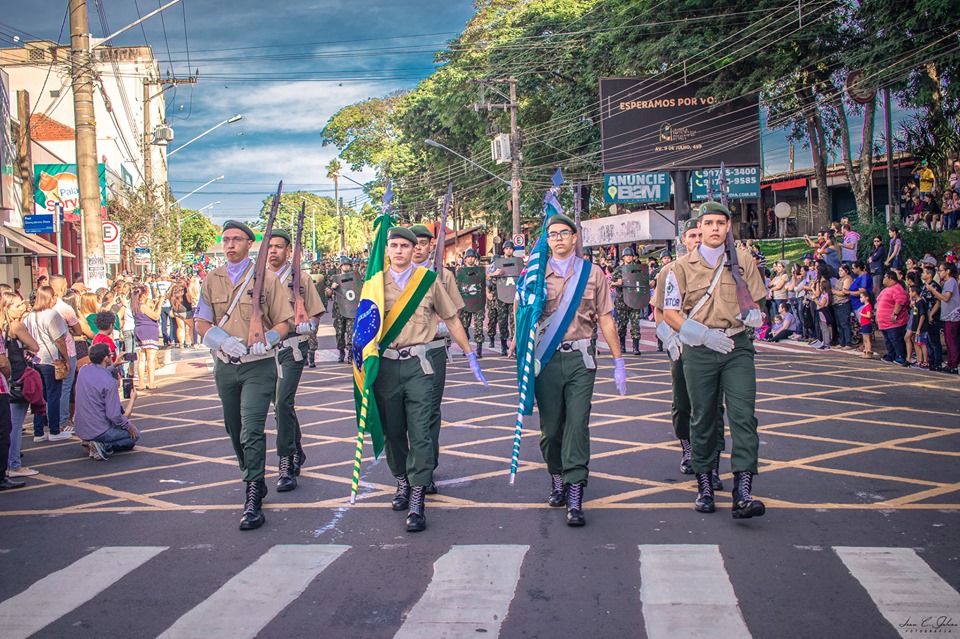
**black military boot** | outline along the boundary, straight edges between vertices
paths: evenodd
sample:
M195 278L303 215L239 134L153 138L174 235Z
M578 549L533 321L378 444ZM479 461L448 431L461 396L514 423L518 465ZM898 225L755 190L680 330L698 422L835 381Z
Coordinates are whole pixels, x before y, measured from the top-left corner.
M305 453L299 441L296 446L296 454L293 459L293 473L295 476L299 476L302 468L307 458Z
M566 519L567 525L577 527L585 525L585 519L582 508L583 484L569 484L567 487L567 514Z
M477 342L476 345L476 354L478 359L480 359L483 357L482 352L483 346L483 342Z
M711 480L712 488L715 493L723 490L723 484L719 475L719 468L721 455L721 451L717 451L714 466L711 472Z
M635 355L640 355L639 344L639 340L633 340L633 347L632 354Z
M626 351L626 340L625 335L621 335L619 338L619 344L621 352L622 353Z
M563 481L562 475L556 474L551 474L551 492L548 501L549 506L554 507L561 507L566 505L566 493Z
M309 368L316 368L315 359L316 351L309 350L307 359Z
M424 491L425 495L434 495L438 494L438 489L436 483L432 480L424 487Z
M246 482L246 498L243 515L239 526L240 530L252 530L261 527L265 522L265 517L261 509L263 498L267 492L265 482L261 481L255 482Z
M407 532L417 532L425 530L426 526L426 521L424 511L424 486L414 486L410 488L409 505L409 509L405 524Z
M696 477L698 485L698 494L695 503L695 510L702 513L711 513L715 512L715 504L711 482L710 473L696 473Z
M747 472L734 472L734 487L732 493L733 500L732 515L734 519L743 519L761 516L765 514L765 506L762 501L753 498L751 494L751 488L753 473Z
M691 444L688 439L679 439L682 451L682 454L680 466L680 473L688 475L693 473L691 462L691 457L692 453Z
M281 456L279 462L279 476L277 484L277 492L286 492L294 490L297 486L297 480L294 471L294 456Z
M338 349L338 363L343 363L345 360L345 353L344 349Z
M506 357L508 353L508 349L507 342L503 340L501 340L501 355Z
M408 509L411 490L411 487L406 476L395 476L397 483L397 491L392 501L392 509L395 511L400 511Z

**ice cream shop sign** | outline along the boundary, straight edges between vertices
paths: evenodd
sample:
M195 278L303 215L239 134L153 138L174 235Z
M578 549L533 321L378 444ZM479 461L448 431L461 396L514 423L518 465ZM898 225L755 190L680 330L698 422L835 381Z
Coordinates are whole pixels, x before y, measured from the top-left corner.
M76 164L36 164L35 169L35 213L40 214L50 214L62 210L64 222L79 221L80 205L80 197ZM101 194L101 217L106 220L106 169L104 164L98 164L98 170L99 182Z

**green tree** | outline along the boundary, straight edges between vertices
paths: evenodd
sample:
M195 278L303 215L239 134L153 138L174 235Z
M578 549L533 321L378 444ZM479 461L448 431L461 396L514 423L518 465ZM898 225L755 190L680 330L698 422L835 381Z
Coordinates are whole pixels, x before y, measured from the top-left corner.
M180 213L181 224L180 229L180 246L181 254L188 254L206 251L216 243L221 231L220 227L215 225L204 215L197 211L189 209L183 209Z

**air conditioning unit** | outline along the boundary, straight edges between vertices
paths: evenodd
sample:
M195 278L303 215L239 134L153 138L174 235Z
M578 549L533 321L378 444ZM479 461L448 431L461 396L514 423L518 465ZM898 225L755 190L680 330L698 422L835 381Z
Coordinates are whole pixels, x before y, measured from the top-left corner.
M510 163L512 159L511 150L511 138L509 134L501 133L491 141L491 152L493 161L498 164L505 164Z
M157 126L154 130L154 144L165 145L174 139L174 132L171 127L162 125L163 126Z

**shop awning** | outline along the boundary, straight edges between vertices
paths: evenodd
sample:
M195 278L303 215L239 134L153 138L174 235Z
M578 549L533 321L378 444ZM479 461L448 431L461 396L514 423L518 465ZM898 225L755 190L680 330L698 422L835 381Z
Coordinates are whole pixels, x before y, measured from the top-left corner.
M779 191L803 188L807 188L807 178L799 178L780 182L774 182L769 185L773 191Z
M28 252L33 254L38 257L57 257L57 247L51 243L37 236L26 234L23 229L6 225L0 225L0 234L8 240L24 248ZM61 251L62 256L66 258L73 258L76 256L63 248ZM4 256L0 253L0 257Z

